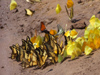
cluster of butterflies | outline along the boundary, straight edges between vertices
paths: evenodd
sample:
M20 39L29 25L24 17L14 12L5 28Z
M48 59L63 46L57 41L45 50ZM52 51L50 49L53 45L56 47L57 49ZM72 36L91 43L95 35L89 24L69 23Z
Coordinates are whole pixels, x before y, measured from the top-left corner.
M78 57L82 54L84 53L85 55L89 55L93 52L92 51L97 49L100 48L100 20L93 15L90 20L90 24L89 25L85 30L84 36L76 38L78 34L75 29L67 31L64 31L62 27L59 25L57 25L58 31L57 33L55 30L52 30L48 31L45 26L43 22L41 22L41 32L46 34L45 35L43 38L39 36L38 37L36 33L30 40L29 36L27 36L26 40L23 40L22 38L22 45L17 44L15 45L10 46L10 47L12 51L11 57L12 59L16 59L17 61L21 61L23 69L24 68L34 66L36 66L40 68L43 68L50 64L58 62L62 62L66 56L67 57L70 56L72 60ZM65 44L63 47L63 42L59 43L61 44L58 43L59 40L59 36L61 38L60 34L61 35L64 36L65 40Z
M42 68L46 66L48 63L48 65L54 63L58 62L58 55L60 54L62 55L64 51L65 50L61 48L63 48L61 44L60 46L57 42L57 37L59 34L63 34L64 31L63 30L60 26L59 24L58 27L58 33L55 35L50 34L50 31L46 30L46 28L43 22L41 22L41 32L44 33L45 33L45 35L42 40L43 40L41 44L37 47L35 47L37 43L35 43L33 44L29 36L27 36L26 40L22 39L22 45L17 44L15 45L10 46L10 48L12 51L11 55L11 59L16 59L16 61L21 61L22 67L25 68L29 67L36 66L40 68L42 67ZM33 37L37 37L39 36L35 36ZM39 40L38 42L41 40L37 39Z

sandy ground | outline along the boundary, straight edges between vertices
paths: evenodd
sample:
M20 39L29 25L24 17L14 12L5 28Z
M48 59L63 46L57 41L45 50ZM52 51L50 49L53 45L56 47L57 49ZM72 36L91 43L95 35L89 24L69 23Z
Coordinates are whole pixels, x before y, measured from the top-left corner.
M34 70L33 66L32 68L28 68L23 70L21 66L19 65L20 63L10 59L11 51L9 47L10 46L17 43L21 44L21 39L25 39L27 37L25 36L30 36L34 33L34 29L36 29L38 30L38 34L41 35L40 32L40 22L43 21L44 21L48 30L52 29L56 29L57 31L57 24L60 24L64 29L66 24L68 25L66 29L70 29L71 25L76 25L78 24L79 26L83 25L83 22L85 22L87 26L89 23L89 19L90 19L92 15L96 15L100 20L100 1L98 0L93 0L95 1L89 0L82 0L83 2L79 4L78 1L80 0L73 0L74 2L74 17L73 19L79 20L79 19L81 20L75 23L71 23L68 18L66 12L65 7L67 0L42 0L42 2L38 3L31 4L26 2L26 0L16 0L18 4L18 6L16 10L10 11L9 8L10 0L0 0L0 75L100 75L100 50L93 52L94 54L89 57L86 56L82 56L75 60L70 60L70 58L66 59L62 64L58 63L54 65L47 66L45 69L41 70L42 69ZM35 13L32 15L34 16L25 16L25 9L28 8L32 10L35 10ZM55 9L57 4L60 4L62 8L62 10L60 14L56 14ZM83 36L84 33L84 29L76 29L79 33L78 37L79 36Z

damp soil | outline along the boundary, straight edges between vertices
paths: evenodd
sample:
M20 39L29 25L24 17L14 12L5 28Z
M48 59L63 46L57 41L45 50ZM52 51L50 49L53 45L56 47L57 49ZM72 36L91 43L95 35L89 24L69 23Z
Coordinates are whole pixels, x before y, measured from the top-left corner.
M93 14L94 15L100 19L100 0L73 0L74 2L74 15L72 23L68 18L65 8L65 7L67 0L42 0L41 2L37 3L29 4L31 3L26 2L26 0L16 0L18 4L18 7L14 10L10 11L9 8L10 0L0 0L0 75L100 75L100 49L97 50L93 52L93 55L87 56L82 56L77 59L73 60L72 60L69 58L68 58L61 63L51 64L53 65L48 66L42 70L43 69L39 69L35 70L34 67L29 68L25 69L22 69L21 65L20 67L20 62L17 62L9 58L11 55L11 51L9 47L10 46L17 43L21 44L21 39L26 39L27 36L33 36L35 29L37 29L37 33L42 36L41 32L40 31L40 22L42 21L45 23L46 27L48 30L53 29L57 30L57 25L60 24L65 30L65 25L67 24L67 28L66 29L69 30L75 28L79 33L78 37L79 36L83 36L84 34L84 28L89 25L89 20ZM32 15L34 16L26 16L25 13L25 9L27 9L27 8L32 10L36 12ZM59 5L60 3L62 10L59 14L56 14L55 9L58 3Z

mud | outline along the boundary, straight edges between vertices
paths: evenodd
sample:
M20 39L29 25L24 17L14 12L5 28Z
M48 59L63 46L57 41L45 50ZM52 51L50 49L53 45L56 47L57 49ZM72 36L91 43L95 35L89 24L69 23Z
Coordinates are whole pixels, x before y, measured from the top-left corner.
M39 3L37 3L31 4L26 2L26 0L16 0L18 4L18 6L15 10L11 11L9 9L10 0L0 0L0 75L100 75L100 50L97 50L93 52L94 54L88 57L86 56L82 56L77 59L74 60L70 60L70 58L67 58L64 62L60 63L62 64L58 63L54 65L47 66L46 68L42 70L40 69L34 70L34 67L25 69L22 69L22 68L19 63L15 61L10 59L11 51L9 47L10 46L13 44L17 43L21 44L21 39L25 39L27 35L28 36L33 36L35 29L37 29L39 35L42 35L40 31L40 23L41 21L45 22L46 26L46 27L48 30L53 29L57 30L57 24L60 24L65 30L65 26L67 23L67 30L69 30L73 24L73 27L77 26L76 30L80 33L79 34L78 36L83 36L84 34L84 28L81 29L81 27L82 25L83 27L85 22L86 26L90 25L89 24L89 20L93 14L94 15L100 19L100 1L98 0L80 0L83 2L79 2L79 0L73 0L74 2L74 15L73 19L78 20L80 20L74 23L73 23L69 20L66 12L65 7L67 0L43 0ZM27 8L32 10L36 12L32 15L34 16L26 16L25 13L25 9L27 9ZM57 4L60 4L62 9L62 11L58 14L56 14L55 9ZM80 27L79 29L77 27Z

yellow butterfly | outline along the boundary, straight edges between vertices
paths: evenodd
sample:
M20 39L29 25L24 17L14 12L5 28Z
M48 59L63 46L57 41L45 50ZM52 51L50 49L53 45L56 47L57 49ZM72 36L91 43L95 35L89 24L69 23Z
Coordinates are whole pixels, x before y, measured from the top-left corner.
M36 12L29 9L25 9L27 17L28 16L31 16Z
M60 13L61 9L62 10L59 4L57 4L56 11L57 14Z
M12 10L16 8L17 6L17 2L15 0L11 0L10 6L10 10Z

